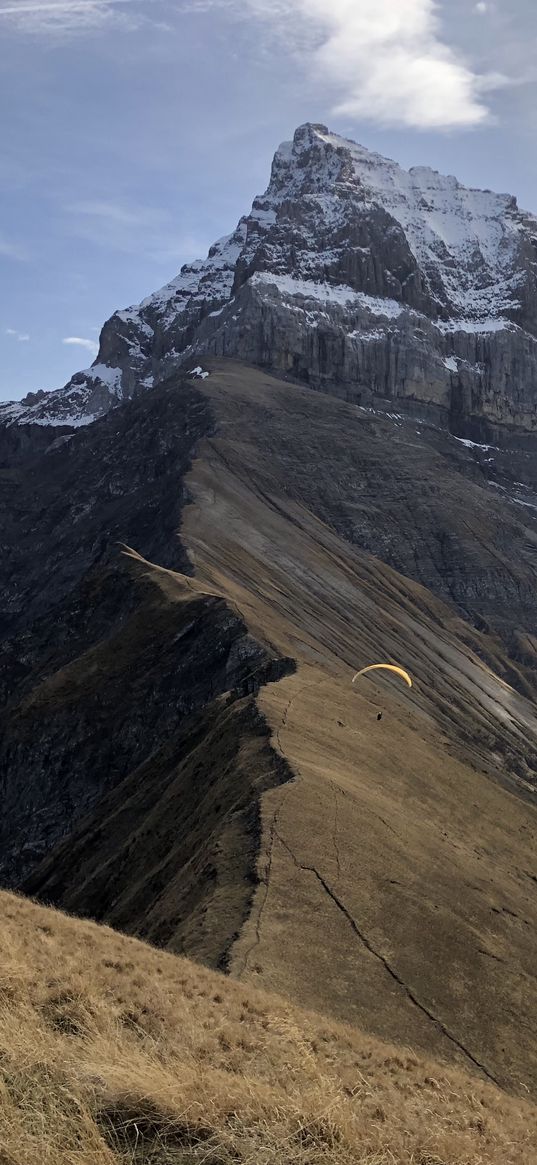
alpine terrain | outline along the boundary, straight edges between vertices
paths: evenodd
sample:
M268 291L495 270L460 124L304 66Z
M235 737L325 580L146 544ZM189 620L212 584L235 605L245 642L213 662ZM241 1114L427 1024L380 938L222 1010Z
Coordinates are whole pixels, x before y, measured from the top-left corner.
M3 1055L13 1067L6 1087L23 1124L4 1152L11 1165L38 1165L32 1129L59 1127L51 1162L243 1163L463 1165L527 1163L535 1152L537 1078L537 220L508 195L470 189L427 168L404 169L320 126L307 124L277 150L268 187L232 232L164 288L105 323L96 362L61 389L0 406L1 578L4 610L0 623L0 873L6 949L11 952L5 996L18 1011L17 1030L40 1035L31 1057L6 1024ZM383 661L407 668L413 688L386 672L352 678L366 664ZM88 1154L65 1157L64 1120ZM43 1073L60 1100L47 1117ZM320 1116L323 1087L335 1113ZM189 1028L177 1029L177 1007Z
M31 394L22 405L5 409L6 417L26 423L86 423L143 388L152 386L200 354L237 357L360 404L399 399L411 412L441 424L460 436L508 437L535 433L537 306L537 217L520 211L514 197L465 188L427 168L402 169L394 163L316 125L304 125L275 154L269 186L232 233L215 243L206 259L184 267L177 278L137 306L116 312L103 328L97 361L57 394Z

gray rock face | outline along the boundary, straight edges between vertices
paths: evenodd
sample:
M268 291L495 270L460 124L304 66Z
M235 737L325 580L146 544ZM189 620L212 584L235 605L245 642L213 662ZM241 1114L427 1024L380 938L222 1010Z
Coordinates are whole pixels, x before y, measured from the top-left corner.
M520 211L512 196L463 188L456 179L419 166L406 172L395 163L331 133L323 126L306 124L275 152L269 187L231 234L212 246L207 259L186 265L176 279L135 307L115 313L102 330L98 359L57 393L31 395L19 405L4 406L0 413L6 425L74 425L88 422L123 400L160 382L181 365L192 366L207 353L241 358L358 402L393 401L406 411L436 420L459 435L502 442L514 434L533 434L536 428L537 364L537 219Z

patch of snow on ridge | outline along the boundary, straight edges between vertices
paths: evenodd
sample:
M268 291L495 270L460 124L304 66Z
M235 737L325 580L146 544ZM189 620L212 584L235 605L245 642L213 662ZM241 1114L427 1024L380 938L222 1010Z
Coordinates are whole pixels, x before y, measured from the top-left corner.
M0 403L0 421L4 421L13 423L17 421L18 417L22 414L26 412L25 408L17 402L11 402L3 403Z
M94 422L98 417L94 414L66 414L56 417L48 417L36 418L31 422L39 426L55 427L66 426L77 428L86 426Z
M114 315L124 323L131 323L149 339L153 338L154 334L154 329L145 321L141 318L139 307L130 306L130 308L119 310Z
M471 334L487 334L507 330L517 330L517 326L507 319L492 317L488 317L483 319L452 319L448 321L435 321L434 326L439 330L446 333L450 333L458 331Z
M517 498L511 498L511 500L517 504L537 511L537 504L528 502Z
M444 366L451 372L458 372L458 363L457 358L453 356L450 356L443 359Z
M370 296L365 293L356 291L348 286L319 283L294 277L290 275L277 275L270 272L256 272L249 281L252 286L275 286L283 294L318 300L323 303L334 303L343 306L360 306L374 315L389 318L397 318L406 309L394 299Z
M32 400L32 403L16 402L0 408L0 421L10 425L32 425L56 427L62 426L77 427L89 425L103 412L100 402L96 413L92 407L97 393L97 401L105 389L110 399L110 407L123 398L122 379L122 370L99 362L82 372L76 374L72 381L62 389L35 395L37 399Z
M235 275L235 268L246 241L247 229L246 219L242 219L233 233L218 240L210 249L207 258L184 265L176 278L142 301L140 305L128 309L128 314L132 319L137 313L160 312L166 310L165 322L169 322L185 305L189 301L226 300L230 298Z
M377 328L372 330L362 329L357 329L351 332L347 333L347 338L360 340L362 342L367 343L386 340L387 332L388 331Z
M122 370L116 367L112 367L103 363L97 363L87 369L81 374L89 380L97 380L113 391L116 395L121 396L122 380Z
M209 376L209 372L204 370L200 365L190 371L189 375L195 378L205 379Z
M492 450L496 450L499 448L497 447L486 444L483 444L475 442L469 439L454 437L453 439L462 444L467 448L471 448L480 449L486 451Z
M51 400L46 399L35 405L25 406L17 403L4 406L0 405L0 423L4 422L7 426L31 424L41 427L59 427L66 426L74 428L82 427L90 424L97 419L97 415L70 411L61 412L61 406L64 402L60 400L55 392L50 394ZM69 402L71 410L76 403L72 398ZM54 405L58 405L59 401L60 411L54 412Z
M249 217L258 223L267 226L273 225L276 222L277 214L275 209L270 207L258 205L258 200L256 199L254 203Z

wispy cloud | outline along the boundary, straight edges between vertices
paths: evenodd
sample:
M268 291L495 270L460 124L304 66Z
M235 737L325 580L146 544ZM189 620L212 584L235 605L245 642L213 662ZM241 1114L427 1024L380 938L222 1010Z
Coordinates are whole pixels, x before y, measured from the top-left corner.
M442 7L438 0L295 0L294 5L285 0L212 0L216 7L225 8L239 16L247 10L252 18L265 22L296 55L314 84L320 82L331 95L333 112L385 124L401 124L422 129L476 126L486 120L489 112L483 97L485 91L506 82L501 77L483 78L475 72L459 50L445 42L440 23ZM199 6L205 9L208 0L198 0Z
M142 206L132 202L96 198L77 201L64 206L64 211L69 215L71 232L95 245L127 254L143 254L145 258L160 264L190 260L206 252L207 240L198 239L188 234L178 238L175 225L168 211L155 207Z
M96 341L88 338L70 336L63 338L62 343L66 345L70 345L82 347L90 352L92 356L96 356L98 351L99 346Z
M76 201L65 208L71 213L86 218L96 220L105 224L111 224L125 228L147 226L148 222L154 221L155 217L160 218L160 212L144 208L107 200L95 199Z
M19 342L26 342L30 341L30 335L27 333L22 333L15 329L11 328L5 328L5 334L15 340Z
M66 222L70 233L87 240L97 246L128 254L133 254L146 250L148 237L157 231L162 221L162 212L154 209L116 200L95 198L82 200L67 204L64 209L69 218Z
M139 0L18 0L17 4L9 0L0 0L0 25L6 25L16 31L23 33L64 35L97 30L113 22L118 21L136 26L136 8ZM127 6L133 10L127 12Z

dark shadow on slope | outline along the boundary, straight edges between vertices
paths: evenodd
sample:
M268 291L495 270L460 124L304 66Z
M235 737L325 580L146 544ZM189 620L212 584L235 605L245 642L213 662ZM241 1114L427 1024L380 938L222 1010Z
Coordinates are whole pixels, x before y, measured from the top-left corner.
M229 695L218 699L190 719L144 763L115 788L34 873L22 888L45 902L106 923L168 949L190 955L211 966L226 970L228 953L249 913L257 882L257 861L261 837L260 796L268 789L288 781L293 776L285 761L270 747L270 732L252 696Z

